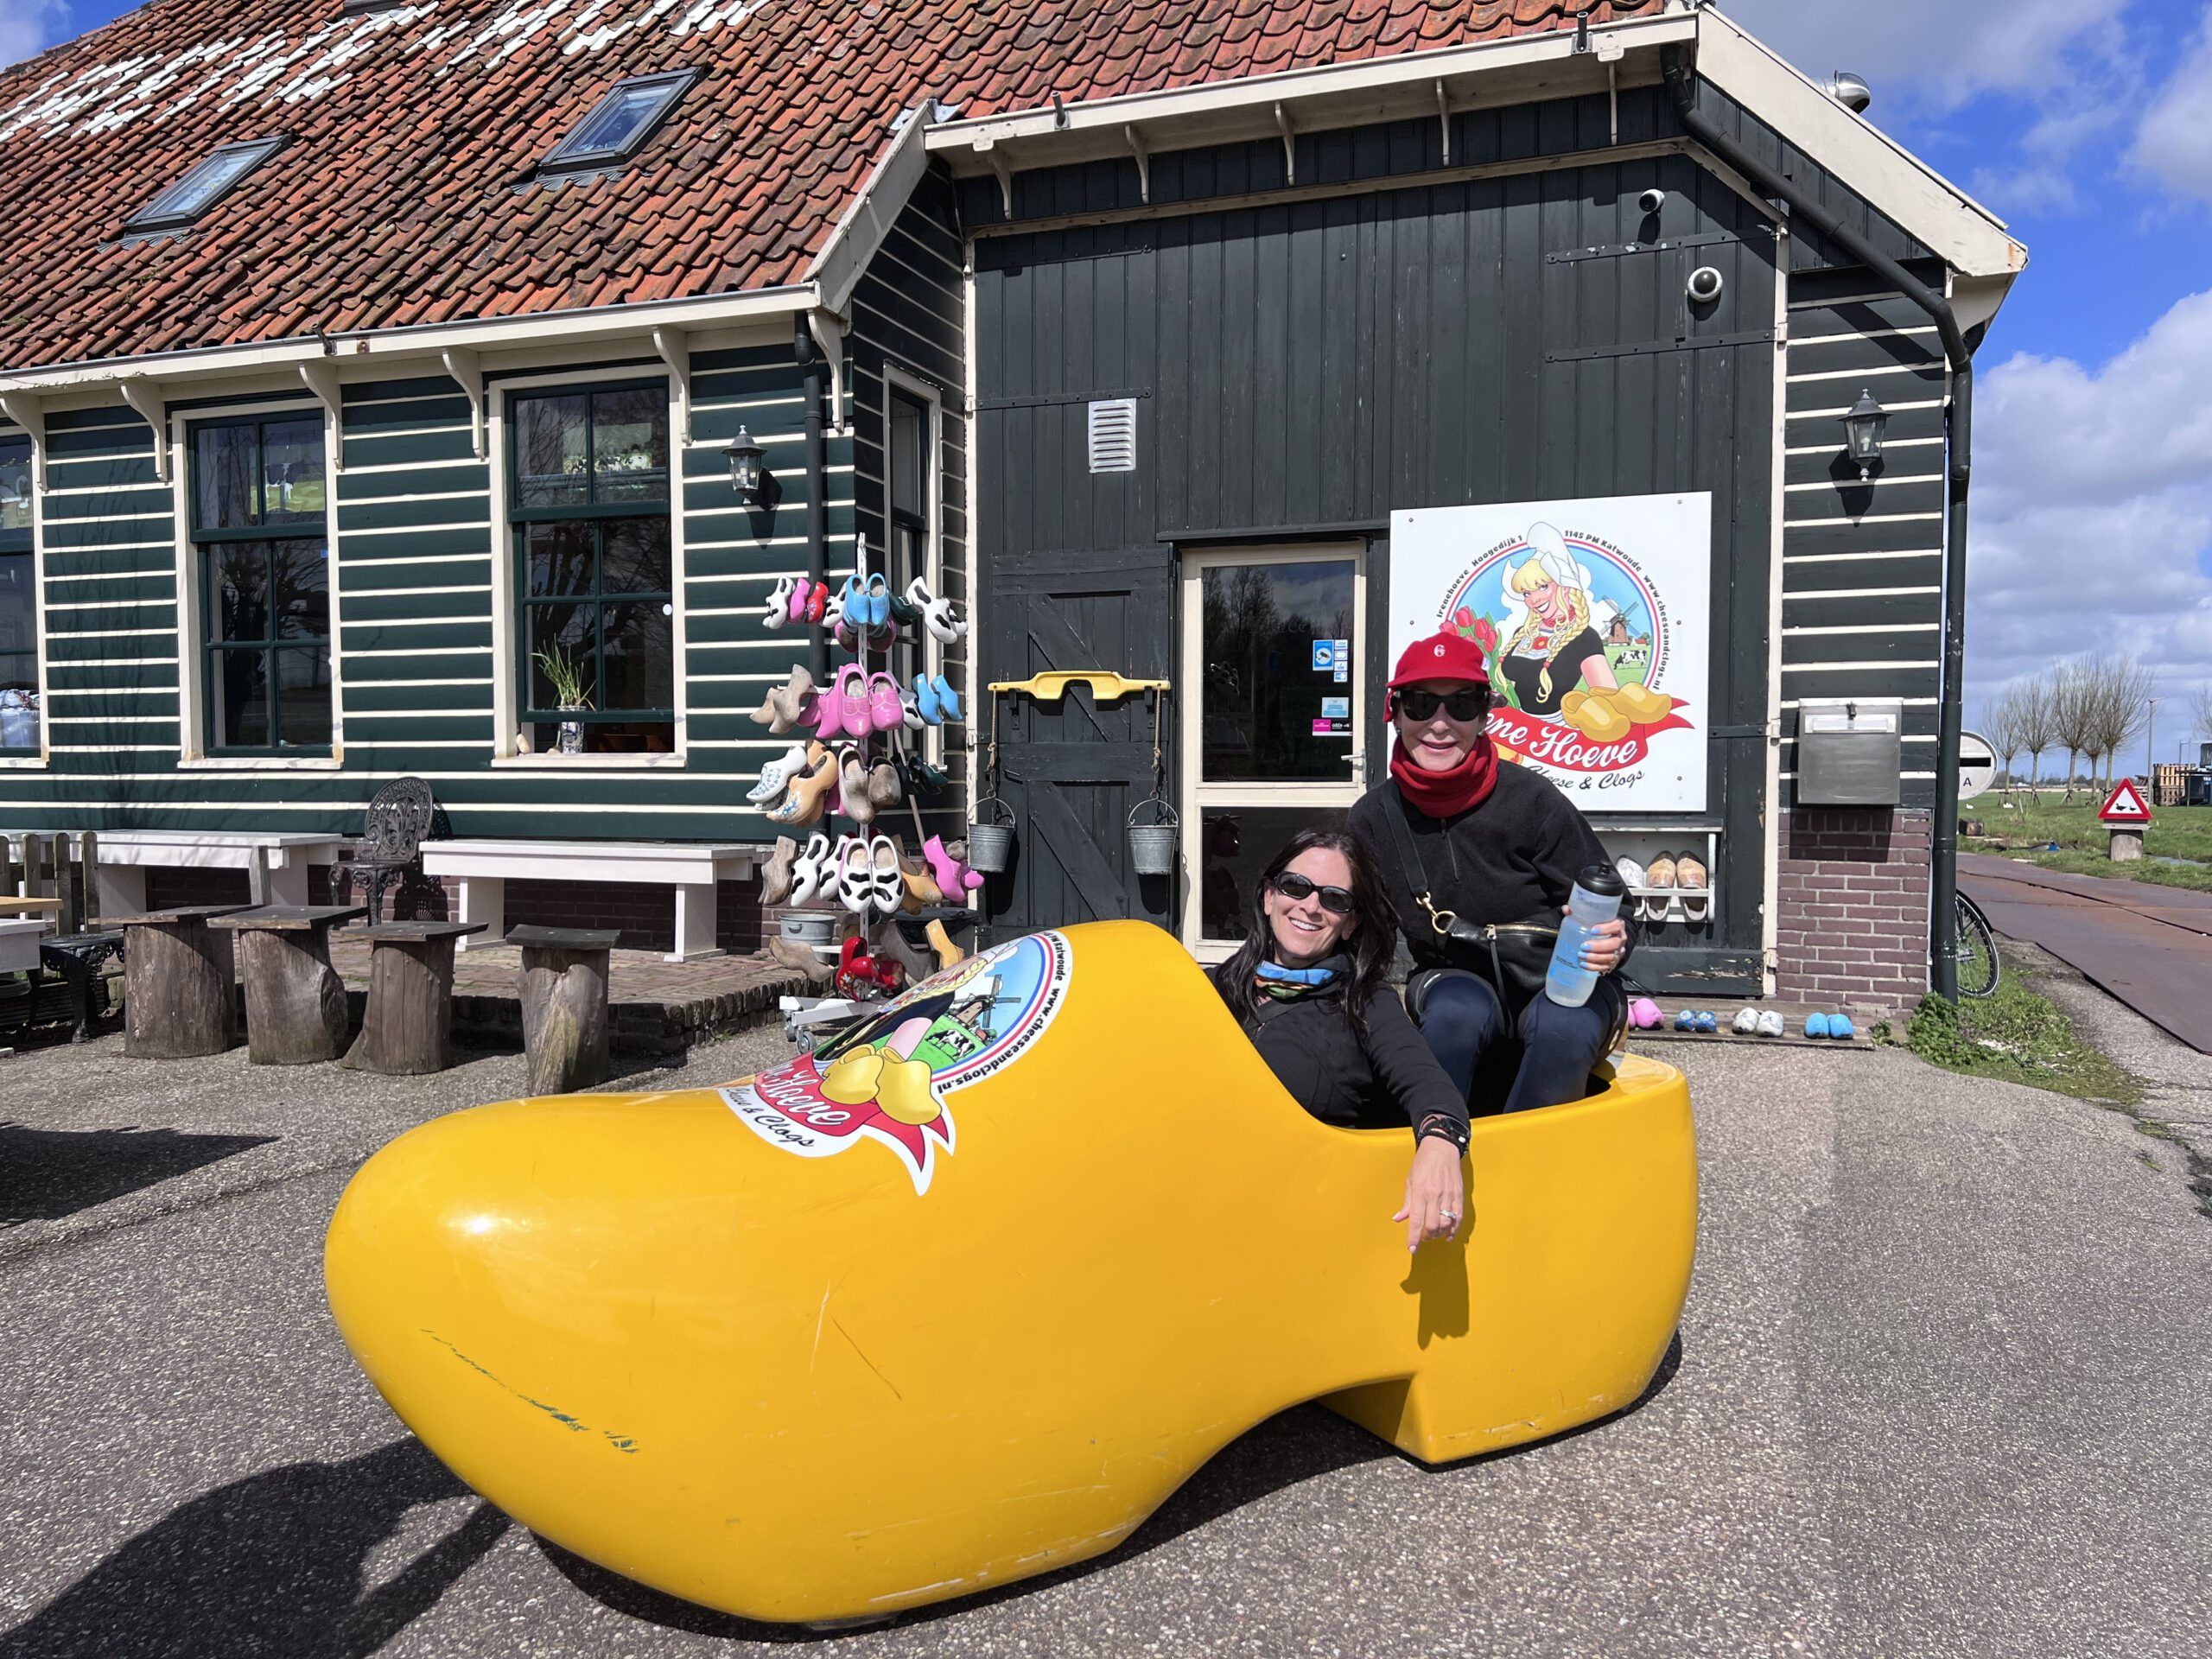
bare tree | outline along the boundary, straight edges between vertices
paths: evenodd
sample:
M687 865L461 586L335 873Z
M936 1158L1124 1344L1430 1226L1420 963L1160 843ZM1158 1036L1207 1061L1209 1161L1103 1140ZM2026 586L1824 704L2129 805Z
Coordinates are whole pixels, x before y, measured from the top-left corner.
M2104 761L2106 787L2114 783L2118 757L2142 732L2148 716L2147 700L2156 691L2156 674L2133 654L2101 660L2088 670L2094 685L2091 728L2093 758L2101 755Z
M2097 699L2094 673L2088 666L2079 660L2062 664L2051 685L2053 744L2064 748L2069 756L2063 804L2071 804L2079 759L2084 753L2094 755L2097 721Z
M2039 781L2041 755L2057 741L2053 689L2047 677L2033 676L2016 683L2018 696L2017 711L2022 750L2030 756L2031 766L2031 798Z
M2193 697L2190 710L2193 719L2194 734L2212 741L2212 683L2197 687Z
M1985 703L1980 729L2002 765L2004 786L2008 794L2014 782L2013 763L2024 746L2021 714L2022 686L2017 683L2004 688Z

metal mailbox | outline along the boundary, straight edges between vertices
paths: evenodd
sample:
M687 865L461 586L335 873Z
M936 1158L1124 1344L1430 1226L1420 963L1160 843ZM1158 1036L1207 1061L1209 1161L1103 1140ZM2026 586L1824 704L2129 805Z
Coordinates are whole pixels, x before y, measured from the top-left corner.
M1796 801L1809 805L1897 805L1901 799L1901 703L1897 699L1804 702L1800 706Z

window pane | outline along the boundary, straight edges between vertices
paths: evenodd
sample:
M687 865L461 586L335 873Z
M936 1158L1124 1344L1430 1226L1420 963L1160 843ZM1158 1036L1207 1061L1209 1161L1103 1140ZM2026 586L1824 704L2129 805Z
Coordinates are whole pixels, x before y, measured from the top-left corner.
M0 535L11 531L28 532L31 528L31 447L28 441L0 442Z
M593 499L600 502L665 500L668 492L667 400L665 391L658 387L597 393L593 397L594 482Z
M1348 714L1357 664L1338 682L1332 665L1314 666L1314 641L1349 640L1352 633L1355 566L1350 560L1210 567L1203 580L1202 776L1206 780L1243 779L1351 781L1348 760L1356 739Z
M912 401L893 393L890 402L890 429L888 438L891 504L893 511L919 517L925 515L925 450L927 429L926 411Z
M582 504L587 499L587 398L577 395L518 398L514 419L519 505L524 507Z
M271 653L276 664L276 696L281 742L287 745L323 747L330 742L331 709L328 652L325 647L285 650Z
M268 423L263 429L263 523L270 524L308 523L320 525L324 520L326 503L323 429L320 418Z
M554 603L528 605L524 611L525 646L529 668L527 707L541 710L556 709L561 702L545 671L543 658L548 652L563 656L579 667L587 694L594 704L600 704L594 660L595 648L594 606Z
M211 642L268 640L270 623L268 605L269 543L251 542L216 544L203 550L207 571L207 620Z
M195 528L226 529L249 527L259 522L258 429L249 423L195 429L193 436Z
M327 551L321 542L294 540L268 543L275 573L276 636L282 639L327 640L329 634Z
M228 649L210 652L212 746L220 748L264 748L270 747L266 670L268 652L258 649Z
M560 147L565 156L585 156L603 152L620 152L635 142L638 133L650 122L658 110L680 89L674 86L664 84L618 88L587 117L569 141Z
M532 597L589 594L593 589L593 531L589 523L560 522L531 524L524 527L529 595Z
M600 705L606 709L672 708L672 623L667 604L648 601L609 604L603 607L605 652L602 679L605 693Z
M0 749L35 749L38 743L36 641L30 555L0 556Z
M270 152L271 146L257 145L219 151L200 162L133 216L131 221L166 219L193 215Z
M603 524L602 593L664 596L671 594L671 526L665 518L612 520Z

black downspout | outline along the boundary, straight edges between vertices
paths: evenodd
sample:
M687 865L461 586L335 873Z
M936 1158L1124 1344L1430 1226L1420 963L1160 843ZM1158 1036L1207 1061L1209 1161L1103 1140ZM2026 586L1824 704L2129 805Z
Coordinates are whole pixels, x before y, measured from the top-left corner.
M806 502L807 569L809 575L817 583L827 583L826 458L824 414L824 365L803 313L795 318L795 358L803 372ZM826 683L829 675L829 640L826 632L810 629L808 667L817 683Z
M1954 381L1948 424L1948 514L1944 589L1943 648L1932 851L1931 959L1933 989L1948 1001L1957 1000L1956 918L1957 801L1961 726L1968 491L1971 475L1974 371L1971 352L1948 302L1790 181L1757 158L1697 108L1695 83L1679 47L1663 48L1664 76L1681 122L1688 134L1768 194L1785 202L1795 219L1810 225L1926 312L1937 328Z

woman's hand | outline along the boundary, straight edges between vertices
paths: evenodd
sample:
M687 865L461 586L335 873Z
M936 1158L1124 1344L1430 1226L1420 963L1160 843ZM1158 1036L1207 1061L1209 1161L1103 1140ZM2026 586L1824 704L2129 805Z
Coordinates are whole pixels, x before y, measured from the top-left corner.
M1455 1235L1465 1210L1460 1152L1448 1141L1433 1135L1419 1141L1408 1182L1404 1205L1391 1219L1407 1223L1409 1253L1428 1239L1450 1239Z
M1617 919L1601 925L1592 931L1584 942L1581 957L1582 965L1599 972L1609 972L1619 967L1627 952L1627 928L1624 921ZM1564 906L1561 913L1568 913Z

